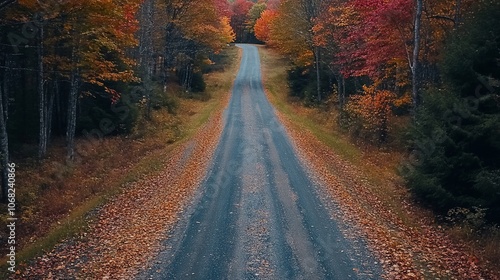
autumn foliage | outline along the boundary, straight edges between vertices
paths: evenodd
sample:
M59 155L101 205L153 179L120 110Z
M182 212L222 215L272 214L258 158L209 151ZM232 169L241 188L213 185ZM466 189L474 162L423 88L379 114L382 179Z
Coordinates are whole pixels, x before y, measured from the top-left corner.
M48 1L20 0L0 6L2 39L0 46L0 86L1 103L4 119L0 123L1 139L12 139L11 144L16 145L39 143L38 158L42 159L46 157L53 138L64 137L68 162L77 162L87 153L75 144L80 136L99 140L109 135L131 133L138 120L151 120L151 110L166 107L171 112L175 106L165 91L172 82L180 83L187 91L203 89L203 67L210 64L213 57L236 38L230 25L231 7L226 0L180 0L158 1L150 0L90 1ZM9 161L9 142L4 140L0 153L3 160ZM17 101L8 105L10 99ZM4 170L7 164L1 163Z
M254 29L256 38L264 42L270 42L270 27L273 23L273 20L278 16L278 12L274 10L267 10L262 13L260 18L257 21Z
M318 90L330 90L319 94L334 95L341 110L347 109L343 106L351 102L350 108L363 106L367 103L361 101L366 94L366 88L372 88L376 92L391 92L392 97L389 106L396 114L410 114L413 101L411 96L415 94L414 84L418 83L417 89L425 87L427 81L435 81L439 76L437 64L446 39L460 24L465 16L470 13L472 1L461 1L445 0L426 2L421 27L418 33L420 40L416 62L413 52L417 50L415 42L415 0L342 0L320 1L285 0L275 10L269 9L262 14L256 25L255 32L257 37L289 58L297 68L306 67L306 71L318 73L317 81L309 81L316 84L320 80L330 80L331 86L318 86ZM413 77L414 65L418 64L419 74ZM359 114L359 110L351 111L350 114ZM358 119L367 120L361 113Z
M339 128L354 137L378 145L393 145L404 152L411 152L413 157L406 178L415 195L442 213L454 207L472 207L487 208L485 219L498 222L498 196L492 195L491 191L498 191L498 163L491 160L491 155L499 156L498 141L491 141L498 133L498 91L499 81L498 52L498 1L445 0L431 1L396 0L343 0L317 1L283 0L276 10L264 11L256 25L255 31L258 38L288 58L293 66L288 75L291 96L298 98L307 106L316 105L323 110L335 111ZM310 93L314 88L318 84L319 94L328 95L325 103L319 97L312 103ZM418 3L422 3L421 17L417 17Z
M363 86L363 94L352 95L346 107L346 112L356 119L351 120L352 123L359 121L365 131L368 131L373 137L365 136L366 138L370 138L376 142L385 142L389 131L390 118L393 117L392 108L396 96L393 92L386 90L377 90L375 86Z

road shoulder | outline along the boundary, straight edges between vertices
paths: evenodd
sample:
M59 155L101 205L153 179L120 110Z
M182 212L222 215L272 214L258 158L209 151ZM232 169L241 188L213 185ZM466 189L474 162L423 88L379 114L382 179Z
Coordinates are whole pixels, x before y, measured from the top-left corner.
M13 277L19 279L124 279L133 278L161 249L161 245L167 234L176 224L190 202L204 176L221 134L223 121L223 111L229 101L229 85L225 95L220 96L219 103L200 127L189 140L169 151L168 158L159 161L162 165L159 171L124 186L122 191L100 208L95 210L88 230L58 244L54 249L35 259L25 270ZM222 83L217 83L217 87L223 87ZM230 80L233 75L227 75ZM234 64L231 69L238 67Z
M286 99L286 84L277 84L287 76L276 71L285 71L286 67L272 51L262 47L260 51L263 65L263 78L268 98L277 109L276 114L285 127L300 158L326 194L338 207L331 215L349 225L343 230L348 235L364 239L380 261L384 271L383 277L389 279L405 279L450 277L465 279L473 275L481 279L482 269L478 267L477 260L463 245L453 242L440 227L431 220L428 212L414 204L406 190L395 177L372 180L362 167L344 158L327 144L330 136L320 139L305 125L307 116L297 114ZM331 141L342 141L337 138Z

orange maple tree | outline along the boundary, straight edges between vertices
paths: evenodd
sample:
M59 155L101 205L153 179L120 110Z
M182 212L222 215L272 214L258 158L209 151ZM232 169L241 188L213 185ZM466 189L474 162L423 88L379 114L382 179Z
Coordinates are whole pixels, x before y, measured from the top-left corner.
M261 16L257 21L255 25L254 30L256 38L263 42L270 44L272 43L270 40L270 34L271 30L270 29L272 25L274 20L278 17L278 12L275 10L264 10L266 11L262 12Z

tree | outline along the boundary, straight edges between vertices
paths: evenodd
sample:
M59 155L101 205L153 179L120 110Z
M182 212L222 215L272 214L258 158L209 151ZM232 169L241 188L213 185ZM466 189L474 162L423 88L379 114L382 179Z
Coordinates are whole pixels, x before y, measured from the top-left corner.
M1 174L2 196L2 201L7 201L8 191L8 175L9 153L9 146L7 128L7 124L8 112L7 108L8 104L8 96L7 89L4 87L2 82L0 82L0 156Z
M152 97L153 88L152 81L154 73L155 55L154 33L156 15L155 10L157 8L155 0L145 0L141 6L139 17L139 19L142 24L139 35L139 65L142 72L143 84L145 85L144 96L146 100L145 111L145 115L146 119L151 119Z
M419 64L420 42L421 19L422 15L423 5L423 0L416 0L416 11L414 29L414 43L412 65L411 64L412 74L412 89L413 101L414 109L416 110L420 102L419 89L420 80L419 79L419 74L420 68Z
M337 90L339 101L339 106L342 111L346 102L346 78L350 76L346 72L346 62L342 63L340 56L341 52L347 53L347 48L352 47L348 44L343 44L349 33L349 28L358 25L357 15L351 5L346 5L347 0L340 0L336 1L330 1L328 5L320 15L313 28L315 43L323 49L323 62L337 79ZM347 63L352 63L357 60L353 58Z
M278 14L271 27L270 38L269 42L281 52L290 58L297 66L310 66L315 70L316 76L316 100L321 102L322 96L320 70L320 63L321 49L315 42L313 28L322 8L324 1L320 0L311 1L299 0L286 0L281 3L278 10Z
M498 161L500 154L500 134L498 127L500 120L500 66L497 62L500 58L498 50L500 46L500 4L497 0L476 3L475 12L467 16L464 24L458 27L446 44L443 53L444 58L441 62L441 72L445 83L423 91L423 101L417 110L416 120L411 127L411 146L414 150L416 161L408 164L404 174L413 193L424 202L440 212L445 212L454 207L477 207L486 209L487 217L490 221L498 223L500 215L500 165Z
M262 12L266 10L267 5L263 2L259 2L259 3L254 4L248 12L247 17L246 26L249 32L255 34L254 29L255 25L257 21L261 16Z
M246 42L250 39L249 34L246 27L247 17L250 10L254 4L253 2L246 0L236 0L232 5L231 25L236 35L236 42Z
M165 57L164 69L161 70L165 73L176 72L179 77L179 81L184 87L186 91L190 91L193 78L196 75L201 75L198 65L204 60L202 57L206 57L208 53L217 52L234 40L234 34L229 22L228 15L230 15L227 4L225 5L218 0L206 0L193 2L188 0L178 0L177 2L173 1L167 5L167 11L165 19L166 24L165 45L165 51L163 57ZM166 84L167 79L163 80Z
M352 95L347 105L346 111L354 118L359 118L364 131L367 131L370 135L365 137L365 138L373 141L378 144L386 142L389 130L389 126L390 118L393 116L392 109L393 104L396 97L394 93L390 91L377 89L377 85L376 84L369 87L367 86L363 86L363 93L361 94Z
M267 10L263 11L260 17L256 22L254 28L255 35L257 39L268 44L271 44L270 35L271 30L270 29L273 24L273 21L277 18L278 14L278 12L274 10Z
M88 85L89 87L96 86L101 88L108 94L113 102L117 102L120 94L105 84L109 82L131 82L137 80L132 70L134 62L126 56L126 49L136 46L137 42L134 36L137 28L135 19L129 17L129 9L137 9L139 4L134 2L114 3L110 2L98 3L90 1L75 3L68 3L62 6L61 14L66 19L59 42L67 47L69 57L54 57L54 61L59 64L59 68L65 73L63 77L68 78L70 82L70 90L69 90L66 133L67 148L68 152L67 157L72 160L75 156L75 139L78 100L83 86ZM87 95L92 95L92 91L85 91Z

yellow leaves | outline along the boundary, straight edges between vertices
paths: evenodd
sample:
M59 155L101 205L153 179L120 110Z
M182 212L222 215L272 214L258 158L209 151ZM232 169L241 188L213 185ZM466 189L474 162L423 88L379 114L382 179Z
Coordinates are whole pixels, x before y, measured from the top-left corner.
M388 129L388 121L392 114L392 107L397 96L392 92L387 90L378 90L376 84L371 86L363 86L363 93L358 95L351 96L347 104L346 109L349 114L358 118L359 118L364 128L369 131L376 133L386 134Z
M236 37L236 35L232 28L230 24L230 18L226 17L222 17L220 23L221 27L220 31L221 33L221 37L225 43L230 43L234 41Z
M398 108L403 108L408 107L412 105L412 97L410 93L405 93L404 95L394 100L394 106Z
M308 20L304 15L304 11L300 9L295 1L283 1L279 8L277 17L272 22L270 27L269 42L272 46L277 48L280 52L290 58L296 65L303 66L312 64L313 60L312 51L314 43L311 23Z
M185 15L177 20L176 21L176 25L180 27L186 37L203 45L207 46L216 52L220 51L225 45L235 40L235 35L230 25L230 19L226 17L219 18L218 13L214 6L214 2L210 0L197 1L197 5L193 5L190 9L186 10Z

